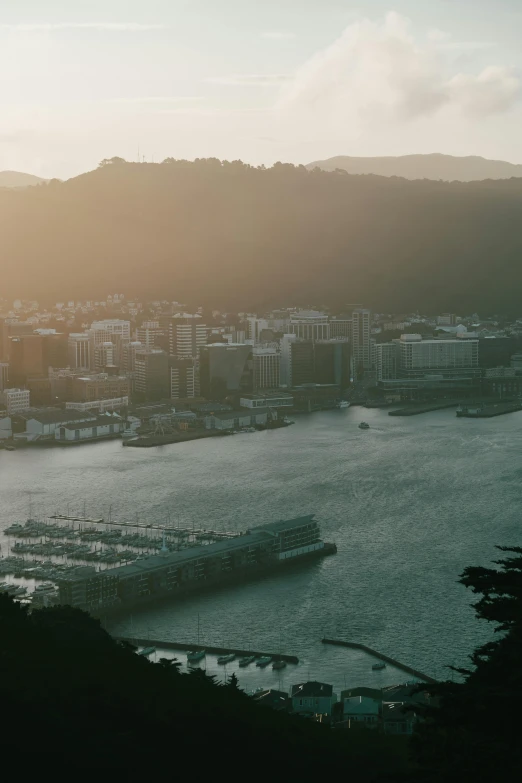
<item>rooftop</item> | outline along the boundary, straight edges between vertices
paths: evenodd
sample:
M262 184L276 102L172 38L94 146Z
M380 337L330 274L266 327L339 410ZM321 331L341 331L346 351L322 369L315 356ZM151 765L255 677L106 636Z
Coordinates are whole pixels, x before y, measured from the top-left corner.
M120 421L118 418L106 416L99 416L101 417L90 418L86 421L82 422L81 421L66 423L62 425L64 429L71 430L86 428L98 427L105 426L116 423ZM86 425L84 427L78 426L82 424Z
M333 686L331 685L315 681L309 681L309 682L293 685L291 689L291 698L312 697L331 697L333 692Z
M97 418L91 413L72 410L49 409L45 410L26 411L20 414L24 418L27 420L33 419L42 424L64 424L70 422L91 421Z

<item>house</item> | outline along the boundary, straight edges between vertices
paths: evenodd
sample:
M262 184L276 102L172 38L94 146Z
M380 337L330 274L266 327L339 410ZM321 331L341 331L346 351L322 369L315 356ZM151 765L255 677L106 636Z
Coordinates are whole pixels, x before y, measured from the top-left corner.
M122 421L116 417L106 416L102 416L89 421L68 423L61 425L55 432L55 437L56 441L67 443L72 443L80 441L100 439L114 436L119 434L123 431L124 425Z
M379 725L380 719L381 699L361 695L344 698L343 703L343 720L348 721L351 726L352 723L359 723L369 728L375 728Z
M333 706L337 701L337 695L333 693L333 688L331 685L315 681L309 681L309 682L293 685L291 691L292 708L295 713L311 715L331 715Z
M280 711L291 711L292 707L292 703L287 693L285 692L273 689L268 689L253 693L253 698L256 703Z
M384 733L389 734L411 735L415 724L418 720L418 716L414 705L401 702L383 702L382 707L382 725Z

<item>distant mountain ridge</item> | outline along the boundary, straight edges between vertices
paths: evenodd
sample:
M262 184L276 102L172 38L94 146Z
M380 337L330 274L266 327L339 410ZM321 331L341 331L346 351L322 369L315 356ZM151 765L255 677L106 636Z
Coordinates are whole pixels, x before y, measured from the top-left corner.
M491 179L505 179L513 177L522 177L522 164L514 164L504 161L487 159L477 156L459 157L437 153L431 154L418 154L392 157L362 157L338 156L310 163L305 167L312 169L317 167L327 171L342 169L351 174L371 174L389 177L395 176L410 179L424 179L467 182Z
M21 172L11 171L0 171L0 187L13 188L33 186L42 183L49 181L37 176Z

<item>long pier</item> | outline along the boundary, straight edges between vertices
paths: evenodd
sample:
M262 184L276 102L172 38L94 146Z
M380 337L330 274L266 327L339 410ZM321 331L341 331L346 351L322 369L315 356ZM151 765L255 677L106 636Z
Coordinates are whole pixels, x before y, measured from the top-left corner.
M352 649L359 649L393 666L406 672L419 679L421 679L429 683L436 683L437 680L409 666L404 664L393 658L360 643L350 642L323 638L321 643L331 645L344 647Z
M175 650L182 652L197 651L205 650L208 653L221 655L228 654L234 654L241 657L253 656L260 657L269 656L276 660L282 660L288 663L298 664L300 659L296 656L278 653L271 653L233 648L228 648L197 644L188 644L169 641L117 636L117 640L138 646L159 648Z
M47 518L57 521L90 524L103 524L111 526L130 528L139 528L164 532L168 535L207 536L219 539L234 538L240 535L241 533L191 528L182 528L166 524L158 524L135 521L118 521L110 519L81 517L58 514L54 514Z

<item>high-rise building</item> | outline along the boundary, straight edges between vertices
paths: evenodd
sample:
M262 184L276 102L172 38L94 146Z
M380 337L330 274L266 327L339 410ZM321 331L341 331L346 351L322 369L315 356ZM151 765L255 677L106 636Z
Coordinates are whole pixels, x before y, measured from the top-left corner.
M193 358L198 356L200 348L207 344L207 326L201 323L201 315L178 314L171 319L169 330L169 352L171 356L179 358Z
M170 396L172 400L183 399L187 399L196 397L197 385L197 364L196 359L179 359L171 356L169 360L170 372Z
M95 346L94 351L94 369L97 371L102 371L106 368L116 366L115 355L115 345L111 342L105 342Z
M291 387L308 384L337 385L342 389L348 388L350 381L350 359L351 355L350 344L347 340L326 340L322 341L298 340L291 344Z
M312 340L297 340L291 344L291 386L302 386L300 385L314 383L314 344Z
M398 351L398 347L394 341L385 343L377 343L374 347L374 363L376 371L376 381L397 379Z
M28 378L42 376L45 374L44 368L43 349L43 338L39 335L32 334L10 338L9 352L10 356L10 385L21 387L25 385Z
M457 322L457 318L455 314L451 313L444 313L437 317L437 321L438 325L443 326L455 326Z
M8 388L9 368L9 362L0 362L0 392L7 388Z
M297 339L296 334L284 334L280 342L281 350L280 377L280 385L283 387L288 387L292 386L292 369L291 346Z
M263 389L275 389L279 387L280 383L280 377L281 355L279 350L274 347L253 346L253 383L255 391Z
M149 401L164 399L170 397L170 384L169 357L167 353L159 349L143 348L136 351L135 360L135 392L141 396L144 400Z
M130 342L131 336L131 326L130 321L118 319L106 319L104 320L92 322L90 329L92 331L100 331L105 332L112 336L119 337L122 343Z
M136 340L142 343L145 347L150 348L159 347L157 344L158 339L164 335L166 331L165 329L161 327L159 321L145 321L136 331Z
M292 314L288 328L288 333L294 333L299 339L310 340L322 340L330 338L330 327L327 314L315 311L302 311Z
M68 362L68 339L67 335L63 333L59 333L54 330L39 330L35 331L41 335L43 344L43 357L44 373L47 375L49 367L58 368L62 368L67 366Z
M402 378L422 378L428 375L435 375L447 377L475 377L481 374L478 361L479 339L447 339L439 340L433 339L423 340L420 334L405 334L398 340L392 341L398 346L398 375Z
M209 344L200 348L200 392L202 396L210 400L220 400L232 393L253 391L253 375L252 346L247 344L227 344Z
M335 318L330 320L329 324L330 326L330 339L339 338L343 338L351 340L352 336L352 318Z
M9 388L2 391L1 398L9 416L22 412L30 408L30 391L17 388Z
M247 323L247 327L248 339L252 341L253 345L259 342L261 336L261 332L269 328L269 322L265 319L259 318L256 316L250 316L246 318Z
M371 326L371 313L369 309L355 308L352 314L352 353L354 365L355 377L359 378L365 370L370 370L372 365L370 336Z
M89 370L91 366L91 340L88 332L81 333L71 333L68 337L68 365L73 369ZM93 355L92 361L95 360Z
M128 396L129 390L129 379L124 376L110 375L106 373L97 373L99 374L73 376L71 382L71 390L68 401L85 402L96 400L101 400L119 398Z
M0 362L7 362L9 358L9 330L8 325L4 319L0 317Z
M136 351L137 351L146 347L140 341L134 341L124 345L122 349L122 369L127 373L134 373L135 369L135 363Z

